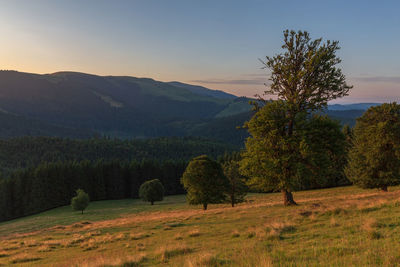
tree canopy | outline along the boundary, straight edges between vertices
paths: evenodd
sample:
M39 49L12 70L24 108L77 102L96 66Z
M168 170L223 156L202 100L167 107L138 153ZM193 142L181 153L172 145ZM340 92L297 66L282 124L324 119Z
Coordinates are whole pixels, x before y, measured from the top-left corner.
M256 188L265 191L286 190L290 191L338 185L343 184L343 169L345 162L345 139L339 123L330 119L326 116L299 114L296 119L296 128L290 138L285 135L288 119L286 115L288 106L286 102L279 100L270 103L259 110L256 115L248 122L247 126L251 136L247 141L241 164L241 172L250 178L249 185ZM289 168L295 174L290 176L286 173Z
M72 198L71 203L72 208L77 211L81 211L83 215L83 212L87 207L89 204L89 195L81 189L77 189L76 192L76 196Z
M202 204L205 211L209 203L222 203L226 198L225 192L226 192L229 183L223 172L220 164L204 155L195 158L190 161L182 177L181 181L184 187L187 191L187 200L189 204Z
M260 180L266 179L268 184L276 190L280 189L283 193L285 205L292 205L296 204L291 193L299 179L298 171L303 163L301 159L302 144L301 129L304 120L308 114L321 109L327 106L328 101L347 95L350 88L345 81L345 77L337 66L341 61L336 52L340 49L337 41L327 41L323 43L321 38L312 40L308 32L302 31L297 32L286 30L284 36L283 52L271 57L267 57L263 62L266 69L270 70L270 86L264 93L268 96L275 96L279 101L274 104L264 99L256 103L256 111L260 109L259 102L265 103L266 107L261 114L255 114L253 119L245 126L250 127L249 131L252 136L246 141L247 157L253 154L255 150L260 150L265 156L271 158L261 168L257 166L261 162L244 158L243 169L263 169L265 173L256 175ZM282 177L271 183L271 179L267 178L270 173L275 177ZM265 128L261 124L266 124Z
M345 170L347 177L355 184L364 188L380 188L387 192L387 186L400 184L400 106L396 103L391 103L369 108L357 121L353 135L353 145L349 153L348 164Z
M352 87L346 84L345 77L342 73L341 69L336 66L342 61L335 53L340 49L338 41L333 41L327 40L324 44L321 38L312 40L308 32L304 31L294 31L284 30L284 43L282 46L283 52L272 57L267 56L264 62L265 67L271 71L270 79L271 83L270 88L264 92L267 95L275 95L280 99L288 103L290 114L293 118L296 113L304 111L314 111L325 107L329 101L341 97L346 96Z
M230 160L223 163L222 166L225 175L229 182L229 186L227 189L228 200L231 204L233 208L235 204L244 202L244 197L246 196L248 188L247 189L245 178L239 171L239 162L234 160Z
M162 184L159 179L154 179L144 182L140 187L139 192L139 196L143 201L147 201L151 203L151 205L153 205L155 201L162 201L164 196L164 188Z

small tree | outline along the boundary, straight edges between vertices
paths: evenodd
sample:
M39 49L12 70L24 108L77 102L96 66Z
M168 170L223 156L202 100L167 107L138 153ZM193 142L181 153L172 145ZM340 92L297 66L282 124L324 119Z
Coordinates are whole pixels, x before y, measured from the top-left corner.
M231 160L226 162L222 165L224 173L224 174L227 178L229 182L229 186L227 189L227 195L232 206L233 208L235 204L243 202L248 189L245 182L245 177L239 173L239 164L237 161Z
M187 191L187 200L189 204L202 204L205 211L209 203L222 203L226 198L225 193L228 187L228 181L224 174L220 164L217 162L212 160L205 155L202 155L191 160L186 169L182 177L181 182Z
M162 184L159 179L155 179L144 182L140 187L139 192L139 196L143 201L147 201L151 203L153 206L155 201L161 201L163 200L164 192L164 188Z
M369 108L358 120L354 128L353 141L353 145L349 153L348 162L345 172L350 181L363 188L379 188L387 192L387 186L396 185L400 184L400 105L393 103Z
M82 212L86 209L89 204L89 195L81 189L77 189L76 192L77 195L71 199L71 205L73 209L74 210L78 211L78 210Z

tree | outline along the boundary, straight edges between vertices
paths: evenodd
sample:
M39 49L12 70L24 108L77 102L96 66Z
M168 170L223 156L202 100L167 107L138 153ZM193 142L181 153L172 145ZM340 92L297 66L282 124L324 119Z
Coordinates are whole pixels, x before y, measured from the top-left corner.
M187 200L189 204L202 204L205 211L209 203L222 203L226 198L225 193L228 187L228 181L224 174L220 164L204 155L195 158L190 161L182 177L181 182L187 191Z
M388 104L383 104L379 106L369 108L357 121L354 128L353 141L353 145L349 153L348 162L345 172L350 181L363 188L379 188L386 192L388 186L400 184L400 106L396 102Z
M283 102L274 105L262 98L258 99L267 106L272 105L268 109L271 114L271 119L278 119L274 127L266 127L274 130L279 136L277 145L268 149L275 160L273 166L266 166L262 168L280 168L272 170L265 170L264 176L259 174L259 178L270 180L279 177L278 181L273 182L274 188L282 191L285 205L295 205L292 194L293 186L296 182L298 169L302 167L302 163L298 161L300 157L301 140L298 136L297 129L301 120L306 114L326 108L328 101L347 95L350 88L346 83L340 68L335 67L342 61L335 53L340 49L337 41L327 41L323 43L321 38L312 40L306 31L291 31L285 30L284 37L283 52L272 57L267 57L266 61L262 61L266 69L271 71L270 79L271 83L269 89L265 91L265 95L275 96ZM257 165L258 161L251 161L243 159L251 170L251 164ZM276 173L280 172L280 176L266 177L271 172ZM251 137L246 142L253 146L255 139ZM269 124L270 122L257 119L257 123L264 123ZM264 138L261 132L257 139ZM271 133L267 133L267 137L271 137ZM258 111L260 106L255 103ZM279 108L274 112L273 107Z
M233 208L235 204L240 203L244 201L244 198L247 192L247 187L245 183L245 178L239 171L239 164L237 161L231 160L223 163L223 166L222 164L224 174L228 180L229 181L229 185L227 189L227 192L228 198L232 206Z
M325 115L315 114L307 117L303 123L304 125L299 129L301 137L300 149L301 155L301 161L299 177L299 189L309 189L345 185L349 183L344 174L344 168L346 164L347 145L346 138L342 131L341 126L339 122L331 119Z
M140 187L139 190L139 196L143 201L147 201L151 203L153 206L155 201L162 201L164 196L164 188L162 184L159 179L155 179L144 182Z
M71 203L72 208L77 211L81 211L83 215L83 212L87 207L89 204L89 195L86 193L81 189L77 189L76 192L77 195L76 196L72 198Z

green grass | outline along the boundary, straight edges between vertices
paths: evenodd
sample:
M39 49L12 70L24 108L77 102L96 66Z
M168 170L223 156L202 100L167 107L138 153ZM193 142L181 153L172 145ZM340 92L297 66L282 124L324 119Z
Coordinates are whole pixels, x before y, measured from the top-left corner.
M63 207L32 216L0 224L0 264L9 265L15 263L22 266L42 265L65 266L395 266L400 265L400 214L399 187L390 188L389 194L373 190L364 190L354 187L338 188L297 192L294 195L300 206L284 207L281 203L281 194L250 194L245 202L232 209L228 204L211 205L209 210L203 212L199 206L190 207L186 204L184 196L171 196L153 206L138 200L125 200L92 202L84 215L72 211L70 207Z
M30 232L59 225L68 225L82 221L96 221L113 219L129 214L142 212L146 211L150 212L189 208L185 203L185 195L178 195L176 196L166 196L162 202L156 202L152 207L149 203L136 199L129 199L106 201L100 201L90 202L90 204L83 214L79 211L72 211L71 206L66 206L54 209L38 214L0 223L0 238L8 234Z

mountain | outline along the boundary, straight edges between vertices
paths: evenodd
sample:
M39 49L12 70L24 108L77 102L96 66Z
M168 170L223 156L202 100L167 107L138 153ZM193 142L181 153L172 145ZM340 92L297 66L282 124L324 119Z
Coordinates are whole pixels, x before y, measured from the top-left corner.
M177 87L184 88L196 94L201 95L209 96L222 99L235 99L236 97L237 96L224 92L225 91L215 90L210 89L200 86L187 84L179 82L174 81L167 84L169 84Z
M41 135L71 137L84 137L96 134L124 138L142 138L146 137L202 135L194 129L200 129L217 118L229 117L250 110L249 100L245 98L239 98L223 92L176 82L166 83L147 78L140 78L124 76L100 76L75 72L60 72L43 75L13 71L0 71L0 129L0 137L5 137L27 135ZM236 131L236 127L226 128L221 124L221 131Z
M340 121L343 125L346 124L347 124L352 127L355 125L356 121L357 118L361 116L366 111L364 110L329 110L329 109L322 113L328 114L327 115L331 118Z
M377 106L381 104L379 103L355 103L353 104L333 104L328 106L328 109L331 110L339 111L350 110L366 110L370 107L373 106Z
M246 131L236 129L252 116L250 98L239 97L220 91L178 82L162 82L147 78L140 78L125 76L101 76L75 72L60 72L44 75L12 71L0 71L0 138L20 136L53 136L75 138L86 138L96 135L123 138L140 138L178 136L195 136L209 138L240 146L248 135ZM343 123L354 125L356 119L370 106L377 105L375 102L345 105L330 105L325 113Z
M97 134L89 129L84 129L70 128L59 126L33 119L29 119L25 117L0 111L0 138L8 138L18 136L61 136L75 138L88 138Z

